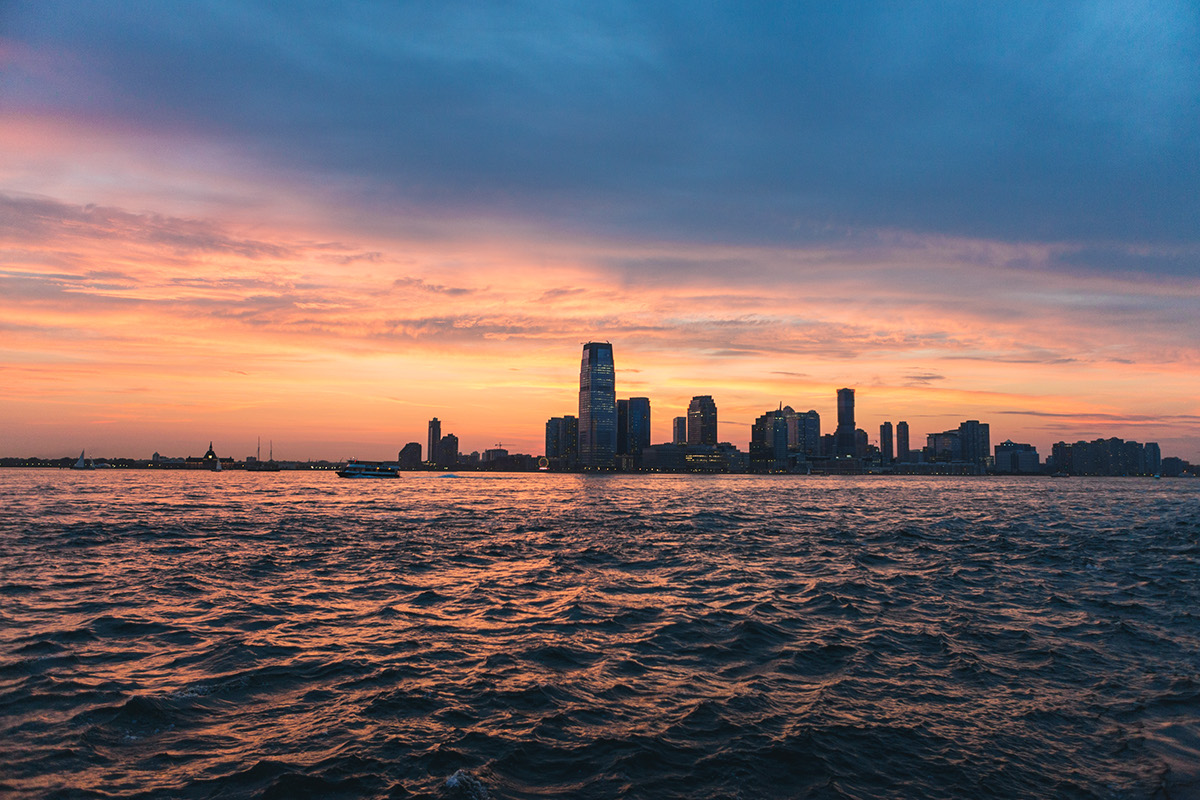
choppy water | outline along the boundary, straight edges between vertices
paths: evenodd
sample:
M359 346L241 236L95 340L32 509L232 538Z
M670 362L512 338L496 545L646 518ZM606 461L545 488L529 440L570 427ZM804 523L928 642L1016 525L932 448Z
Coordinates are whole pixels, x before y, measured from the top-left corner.
M1160 798L1196 796L1200 759L1200 482L1132 480L414 475L395 481L346 481L327 474L4 471L0 482L0 792L16 797L443 797L482 798L1069 797Z

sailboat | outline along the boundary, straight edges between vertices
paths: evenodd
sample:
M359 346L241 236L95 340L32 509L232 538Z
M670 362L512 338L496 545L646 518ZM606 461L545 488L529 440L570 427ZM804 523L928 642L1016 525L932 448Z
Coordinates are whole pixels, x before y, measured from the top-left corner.
M95 466L91 459L85 459L85 451L82 450L79 458L71 468L74 470L91 470L95 469Z
M270 444L270 454L269 459L266 463L261 460L261 441L259 438L256 454L255 463L246 467L247 471L254 471L277 472L281 471L279 464L273 460L273 440Z

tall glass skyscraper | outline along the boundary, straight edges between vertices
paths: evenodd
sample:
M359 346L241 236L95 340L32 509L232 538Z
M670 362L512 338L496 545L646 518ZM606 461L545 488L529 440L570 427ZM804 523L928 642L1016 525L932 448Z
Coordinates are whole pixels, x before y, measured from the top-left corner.
M850 388L842 388L837 391L837 425L834 436L835 456L854 456L857 451L855 439L855 391Z
M615 370L612 345L606 342L591 342L584 345L581 364L578 425L579 457L580 464L586 468L609 468L613 466L617 448L617 411L615 393Z
M717 429L717 406L711 396L694 396L689 405L687 417L687 445L716 445L718 436Z

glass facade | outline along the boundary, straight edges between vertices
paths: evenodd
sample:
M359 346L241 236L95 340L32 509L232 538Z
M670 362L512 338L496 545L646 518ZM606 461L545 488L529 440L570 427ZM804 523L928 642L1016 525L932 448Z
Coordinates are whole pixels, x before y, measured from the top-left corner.
M612 344L591 342L584 345L581 365L580 380L578 427L578 452L580 464L586 468L607 469L613 466L617 448L617 412L615 392L615 371Z
M711 396L695 396L690 403L687 416L687 444L692 445L716 445L718 436L717 429L717 406Z

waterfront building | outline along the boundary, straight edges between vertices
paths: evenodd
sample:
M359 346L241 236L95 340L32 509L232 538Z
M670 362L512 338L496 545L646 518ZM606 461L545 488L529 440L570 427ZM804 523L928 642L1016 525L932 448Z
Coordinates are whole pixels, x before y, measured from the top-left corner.
M907 421L898 421L896 429L896 460L902 462L907 462L910 458L909 433L909 427Z
M1041 465L1036 448L1030 444L1018 443L1007 440L1001 444L995 445L994 456L994 471L998 474L1033 474L1041 471Z
M437 457L437 465L442 467L451 468L457 466L459 455L459 442L458 437L453 434L447 434L439 441Z
M687 416L687 444L692 445L706 445L715 446L717 442L717 406L711 396L706 395L693 397L689 406Z
M1051 468L1056 472L1075 475L1112 476L1147 475L1160 474L1163 460L1156 442L1143 445L1135 441L1127 441L1115 438L1101 439L1090 442L1079 441L1072 444L1061 442L1054 444L1052 449Z
M834 435L834 457L856 456L857 452L855 429L855 390L850 388L842 388L837 391L837 425Z
M615 368L612 344L605 342L591 342L584 345L580 373L578 432L578 461L583 467L593 469L609 469L613 467L617 449L617 412L615 392Z
M651 446L651 409L649 397L632 397L627 401L626 452L634 457L636 463L645 447Z
M962 461L962 450L958 430L927 434L926 448L928 461L936 462L952 462Z
M744 472L746 468L746 455L730 443L722 443L715 445L693 445L672 443L649 446L643 449L642 458L642 468L649 472Z
M687 416L673 417L672 432L672 443L679 445L687 444Z
M578 429L577 418L572 415L565 415L561 417L552 417L546 422L545 456L550 459L564 459L573 464L577 451Z
M973 420L969 420L959 424L958 433L962 460L984 467L992 453L990 445L990 428L988 424Z
M806 458L815 458L821 456L821 435L820 416L816 410L811 410L797 415L798 438L795 444L798 449Z
M787 470L789 463L789 413L792 409L780 409L767 412L759 417L752 426L749 450L749 458L752 471L775 472ZM793 411L790 416L795 416Z
M617 401L617 427L616 452L617 456L629 454L629 439L628 434L629 424L629 403L628 399L621 399Z
M1161 473L1161 464L1162 460L1160 446L1155 442L1149 442L1144 445L1145 470L1147 474L1158 475Z
M442 437L441 430L441 424L438 418L434 417L428 424L427 447L427 458L429 463L434 464L438 464L438 449Z
M421 445L417 442L408 442L399 452L397 461L401 469L412 470L419 468L421 461L422 452Z
M880 427L880 455L881 461L884 466L891 465L893 458L893 428L890 421L884 421Z

